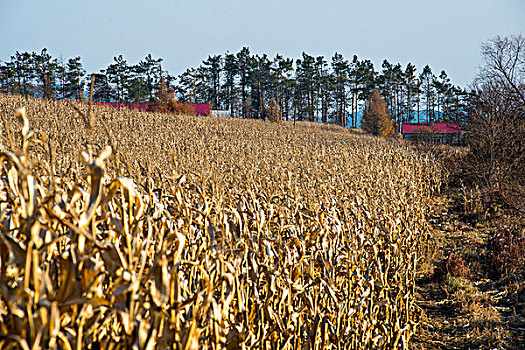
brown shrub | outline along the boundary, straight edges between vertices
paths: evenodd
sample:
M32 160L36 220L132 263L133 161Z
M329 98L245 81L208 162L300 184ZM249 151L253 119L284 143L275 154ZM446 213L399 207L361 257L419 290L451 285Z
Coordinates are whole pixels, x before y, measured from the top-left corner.
M491 273L497 278L513 274L519 274L523 275L525 272L525 261L523 260L525 256L525 232L522 224L520 229L520 223L505 223L501 222L501 227L490 237L489 246L491 250L490 259Z
M435 278L441 281L448 275L455 277L466 278L470 277L470 272L468 267L465 261L461 255L455 253L451 253L447 258L440 262L435 272Z

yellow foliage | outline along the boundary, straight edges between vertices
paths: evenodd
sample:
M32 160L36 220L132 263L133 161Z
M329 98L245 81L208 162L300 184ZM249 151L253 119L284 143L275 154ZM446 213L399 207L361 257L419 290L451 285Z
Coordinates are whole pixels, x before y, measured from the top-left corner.
M281 112L278 104L276 99L273 97L270 101L268 114L268 119L273 122L280 122L282 121L281 116Z
M370 97L361 122L361 128L365 131L374 135L387 136L393 135L394 133L393 122L387 112L385 103L378 89L374 89Z

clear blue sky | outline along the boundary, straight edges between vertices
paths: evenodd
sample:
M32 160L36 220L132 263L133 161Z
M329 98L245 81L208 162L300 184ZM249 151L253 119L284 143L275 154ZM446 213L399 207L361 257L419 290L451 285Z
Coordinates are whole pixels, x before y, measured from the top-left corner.
M243 0L152 0L148 1L126 0L0 0L0 60L5 61L16 51L40 51L45 46L54 57L70 58L79 55L87 71L94 72L106 67L120 53L132 65L148 54L165 59L162 67L177 75L190 66L198 66L208 55L235 52L248 45L253 53L266 53L273 58L276 53L297 59L303 51L313 55L323 55L329 60L334 52L340 52L349 60L356 54L361 59L371 59L379 71L383 59L406 66L409 61L415 64L419 73L427 63L437 75L444 68L455 84L465 86L471 82L480 64L479 48L481 43L496 35L525 34L525 0L363 0L359 1L327 0L318 1L280 0L251 1Z

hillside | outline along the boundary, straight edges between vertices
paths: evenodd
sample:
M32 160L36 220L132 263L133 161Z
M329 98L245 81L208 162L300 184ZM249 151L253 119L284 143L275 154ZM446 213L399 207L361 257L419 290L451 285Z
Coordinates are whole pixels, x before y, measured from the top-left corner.
M419 259L429 248L426 243L432 196L436 194L443 178L441 166L434 158L415 152L403 142L370 137L338 127L309 123L273 123L257 120L187 117L77 106L0 96L0 114L3 125L0 148L3 165L0 176L1 278L0 318L1 346L13 345L70 348L164 348L171 343L176 348L262 348L266 349L321 348L407 347L417 327L421 311L415 304L415 282ZM25 106L30 130L16 123L13 108Z

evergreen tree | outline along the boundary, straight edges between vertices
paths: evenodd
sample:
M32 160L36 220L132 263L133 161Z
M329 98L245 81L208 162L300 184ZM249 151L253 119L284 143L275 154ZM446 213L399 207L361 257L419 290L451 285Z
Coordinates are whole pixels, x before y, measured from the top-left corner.
M241 103L241 107L242 117L246 118L251 111L251 101L248 107L247 100L247 87L249 86L251 79L251 72L252 62L253 58L251 57L249 47L243 47L239 53L237 53L235 62L237 71L240 78Z
M1 65L0 63L0 93L9 94L7 93L12 93L11 89L12 79L14 75L14 70L12 67L12 63L10 62L5 62L5 64Z
M135 72L141 77L146 84L147 89L148 93L148 101L153 103L156 89L159 85L161 79L162 71L161 63L163 62L162 58L154 59L150 53L145 58L138 63L134 68Z
M350 100L351 106L351 114L352 124L351 122L352 127L357 127L358 119L358 99L360 80L359 69L360 63L357 56L354 54L352 61L349 65L349 74L348 72L350 87L350 92L351 96Z
M376 85L377 76L377 72L375 72L373 64L370 60L365 60L359 62L357 69L358 79L358 85L357 89L358 93L358 101L362 101L362 105L366 105L366 101L367 101Z
M193 68L189 68L179 76L179 83L176 91L179 95L179 99L183 102L191 102L195 103L197 100L197 69Z
M425 107L426 117L427 121L431 122L435 119L434 110L435 99L434 88L434 83L435 77L429 65L426 65L423 70L419 77L421 84L423 96L425 97Z
M34 80L36 78L35 63L34 59L35 55L27 52L20 53L17 51L14 56L10 57L13 63L13 83L12 90L14 94L21 94L26 97L30 96L34 96L36 94Z
M452 85L448 91L445 97L445 105L444 109L445 117L444 121L449 122L463 123L467 115L469 108L469 104L470 94L465 90L459 87Z
M38 90L44 99L54 99L56 90L56 72L58 64L57 60L52 58L52 56L48 53L45 47L40 54L33 53L34 58L34 71L36 79L38 86Z
M434 79L434 87L436 95L437 115L437 119L441 121L447 117L444 114L446 109L449 107L444 105L447 103L445 102L450 100L450 96L448 96L452 89L451 83L449 78L444 70L442 70L438 78Z
M335 53L332 59L331 65L334 77L335 82L333 94L335 100L336 110L336 122L340 125L346 125L346 82L348 79L347 77L349 69L349 63L340 53Z
M93 101L98 102L107 102L111 101L112 97L114 96L114 92L108 81L108 78L106 74L105 70L101 70L99 74L94 74L95 80L94 79L93 97Z
M209 83L207 87L208 90L207 95L209 96L209 100L212 104L214 109L220 109L220 97L221 75L223 68L223 60L221 55L217 55L213 56L209 56L207 60L203 61L204 72L206 76Z
M212 93L210 78L207 73L206 68L201 65L196 69L194 76L195 80L194 81L194 90L195 102L203 103L211 101L211 91Z
M415 85L416 77L415 75L416 69L415 65L408 63L406 67L404 72L406 88L407 98L406 107L407 105L406 117L405 121L408 122L412 119L414 100ZM398 128L399 131L399 125Z
M398 62L393 68L393 105L391 110L396 126L399 130L399 127L403 121L403 113L405 108L403 100L405 83L404 78L404 73L400 64Z
M77 57L69 59L66 65L65 70L65 77L64 94L63 98L78 100L83 100L84 98L83 92L85 83L83 79L86 73L86 72L83 68L81 61L81 59L78 55Z
M236 56L233 54L226 54L224 60L224 82L222 86L222 95L224 99L224 106L230 110L230 116L236 116L235 109L237 97L235 81L238 74L236 59Z
M65 64L62 58L61 58L57 61L57 65L55 73L57 87L55 97L57 100L61 100L65 99L66 91L66 69Z
M145 80L142 76L133 75L133 77L129 80L128 85L128 100L131 102L148 102L150 90L149 92L148 86Z
M316 59L316 66L317 88L318 102L320 99L320 108L321 109L317 108L317 120L319 120L319 111L321 115L320 121L324 123L328 123L328 111L331 104L331 93L332 85L331 76L328 68L328 63L323 56L318 56ZM345 71L345 76L347 73Z
M421 76L417 76L415 80L414 90L416 107L417 123L420 123L421 100L422 86L422 81Z
M124 102L128 101L128 88L131 77L132 71L126 60L120 54L118 57L114 57L114 63L107 67L106 72L109 83L113 83L115 94L114 99L120 102Z
M315 88L314 83L316 79L315 58L303 52L302 59L298 59L296 62L297 69L296 74L298 86L298 95L299 99L296 99L296 103L298 103L299 119L303 119L305 115L309 121L314 121ZM305 106L300 99L304 99L306 104Z
M253 57L252 61L251 78L250 82L251 88L251 96L253 113L252 117L265 118L267 117L266 99L267 92L271 91L272 81L272 76L271 63L266 54L260 55L262 56L257 55Z
M292 82L294 81L293 74L293 59L287 59L280 55L276 55L276 57L274 60L274 76L276 77L276 81L275 94L277 98L279 105L280 110L284 119L289 120L289 104L291 100L292 92L294 88Z
M389 61L385 59L382 63L382 70L380 75L378 78L378 86L381 90L381 92L384 97L387 109L392 110L394 109L394 95L393 91L394 79L395 79L393 65Z

